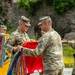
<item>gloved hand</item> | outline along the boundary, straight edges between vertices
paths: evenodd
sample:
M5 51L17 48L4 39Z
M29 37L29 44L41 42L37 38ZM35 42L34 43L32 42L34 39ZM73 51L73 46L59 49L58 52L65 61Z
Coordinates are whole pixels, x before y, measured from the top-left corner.
M13 47L13 51L15 52L19 49L17 47Z

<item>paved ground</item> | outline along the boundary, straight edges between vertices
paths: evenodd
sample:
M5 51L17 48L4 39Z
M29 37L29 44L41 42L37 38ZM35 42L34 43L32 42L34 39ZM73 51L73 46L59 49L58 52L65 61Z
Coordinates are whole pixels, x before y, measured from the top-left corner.
M65 68L64 71L64 75L72 75L72 68ZM39 73L34 73L36 74L29 74L32 75L39 75Z
M64 75L72 75L72 68L65 68L64 71Z

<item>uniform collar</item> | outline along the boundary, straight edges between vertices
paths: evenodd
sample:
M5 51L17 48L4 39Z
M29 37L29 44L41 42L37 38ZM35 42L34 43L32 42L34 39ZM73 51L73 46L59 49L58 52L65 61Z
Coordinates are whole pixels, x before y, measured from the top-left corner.
M51 29L46 32L51 32L55 30L53 29Z
M17 31L22 34L25 34L27 32L22 32L19 27L18 27Z

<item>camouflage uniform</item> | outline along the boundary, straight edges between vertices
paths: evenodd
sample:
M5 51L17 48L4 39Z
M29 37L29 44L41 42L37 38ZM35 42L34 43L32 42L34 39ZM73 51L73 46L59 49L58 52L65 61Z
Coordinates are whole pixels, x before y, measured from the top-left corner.
M43 60L44 70L45 70L43 74L44 75L58 75L59 72L62 71L63 71L63 65L64 67L63 58L63 53L61 39L60 35L54 30L53 29L51 30L47 31L49 32L44 33L42 37L38 40L39 42L38 46L35 50L31 50L23 48L23 54L29 56L27 55L32 56L38 56L42 54ZM64 74L59 74L62 75ZM55 72L56 74L54 74Z
M8 28L4 25L0 25L0 28L8 30L6 29Z
M5 45L6 50L7 50L11 53L13 53L13 45L14 47L22 44L24 43L22 42L29 41L30 41L29 36L28 37L27 33L23 33L19 30L21 29L17 29L16 31L12 33L6 42ZM19 58L18 62L21 62L19 60L21 59Z
M5 25L0 25L0 35L4 35L4 42L6 42L6 39L5 36L6 36L6 30L7 30L7 27ZM6 55L4 56L4 60ZM5 30L5 32L3 30ZM6 53L5 53L6 54Z
M12 33L8 39L5 44L5 48L10 52L12 53L13 49L13 45L14 47L20 45L25 41L30 41L29 37L27 33L22 33L19 28L14 32L12 32Z
M9 51L7 52L13 53L13 47L18 47L16 46L21 45L26 41L30 41L30 39L27 33L26 32L22 32L18 26L18 29L16 31L12 32L8 39L7 40L5 44L5 49ZM29 26L30 25L29 21L26 17L22 16L20 21L25 23L25 25ZM14 71L13 74L14 75L18 75L17 74L17 72L19 71L15 70L15 67L14 70L16 73L14 74ZM20 65L20 57L18 61L19 63ZM20 66L19 64L18 67Z
M7 27L4 25L0 25L0 33L6 33ZM6 32L3 31L4 29L5 31Z

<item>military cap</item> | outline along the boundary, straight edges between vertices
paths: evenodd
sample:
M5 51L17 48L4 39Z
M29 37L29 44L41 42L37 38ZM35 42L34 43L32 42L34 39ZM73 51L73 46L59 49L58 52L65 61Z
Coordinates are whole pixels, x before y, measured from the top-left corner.
M24 16L23 17L22 15L20 20L27 26L31 26L30 21L29 19Z
M0 28L8 30L6 29L8 28L4 25L0 25Z
M51 22L51 20L50 16L46 16L44 17L39 19L40 23L39 21L38 25L41 25L42 23L50 20Z

